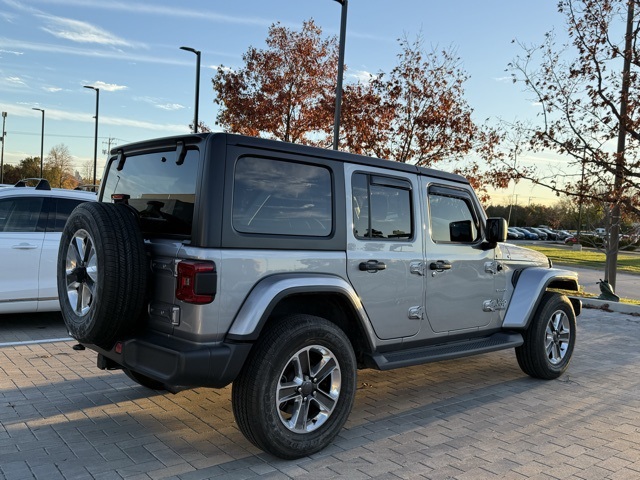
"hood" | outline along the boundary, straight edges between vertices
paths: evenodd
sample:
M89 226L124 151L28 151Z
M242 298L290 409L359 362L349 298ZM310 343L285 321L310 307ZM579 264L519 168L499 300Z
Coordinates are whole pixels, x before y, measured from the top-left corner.
M512 263L534 266L547 267L547 268L551 266L549 259L543 254L525 247L506 243L500 245L503 252L503 260Z

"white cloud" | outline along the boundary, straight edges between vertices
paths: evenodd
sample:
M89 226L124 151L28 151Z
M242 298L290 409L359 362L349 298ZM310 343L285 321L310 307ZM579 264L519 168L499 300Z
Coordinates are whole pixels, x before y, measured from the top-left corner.
M276 20L256 17L251 17L243 15L236 16L221 14L210 11L204 11L200 9L190 9L183 6L177 7L164 6L153 3L145 4L134 2L78 0L50 0L43 3L73 6L80 6L84 8L92 8L125 12L164 16L175 18L187 18L201 20L218 23L269 27Z
M71 46L56 45L47 43L32 43L21 41L20 42L10 39L0 37L0 48L18 49L56 54L80 56L85 57L115 59L125 61L184 66L191 66L192 62L185 60L178 60L174 58L144 55L136 52L124 52L111 49L107 50L97 50L93 48L82 48Z
M169 103L165 104L156 104L155 106L160 109L168 111L173 111L180 110L186 108L183 105L175 103Z
M0 54L10 54L18 56L23 55L23 52L7 50L0 49Z
M26 86L26 83L19 77L15 76L11 76L9 77L5 77L5 81L12 85L17 86Z
M233 72L233 70L232 68L221 65L210 65L206 68L209 68L216 71L219 70L221 70L227 72Z
M121 126L144 129L175 134L189 133L190 130L187 124L162 124L129 118L111 117L101 115L99 119L100 125L108 125ZM77 112L61 110L53 108L45 108L46 120L66 120L94 124L95 120L91 114L86 112ZM23 117L40 117L42 112L33 111L32 107L38 104L29 104L25 106L0 102L0 108L3 111L10 111L12 116Z
M369 72L362 70L354 70L347 73L347 77L357 80L360 83L368 83L377 78L377 76Z
M40 17L48 21L49 25L41 28L55 37L60 38L78 43L89 43L117 47L140 47L147 48L145 45L128 41L117 36L101 28L86 22L60 17L41 14Z
M146 96L140 97L139 96L132 98L136 101L143 102L151 105L157 108L168 111L172 111L181 110L187 107L177 103L172 103L166 102L166 99L159 98Z
M494 80L498 82L509 82L509 83L513 82L513 77L511 76L503 76L501 77L494 77Z
M97 81L89 84L87 84L95 87L103 91L107 91L112 92L124 90L128 89L128 87L126 86L114 84L109 84L101 81Z
M56 87L42 87L42 89L46 91L51 93L55 93L63 90L62 88Z

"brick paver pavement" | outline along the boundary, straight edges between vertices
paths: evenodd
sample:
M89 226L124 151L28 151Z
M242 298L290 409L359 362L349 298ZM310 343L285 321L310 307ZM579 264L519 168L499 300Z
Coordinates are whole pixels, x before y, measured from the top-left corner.
M197 389L176 394L153 392L135 384L122 373L96 370L94 352L72 350L72 341L12 346L7 343L35 338L62 338L66 336L60 323L30 324L22 328L6 315L0 325L0 477L8 479L162 479L331 478L526 479L639 479L640 471L640 317L586 310L579 320L578 344L568 373L556 381L537 381L519 371L513 350L388 372L360 371L356 403L347 424L333 445L314 456L293 461L279 460L254 448L237 430L230 407L230 390Z

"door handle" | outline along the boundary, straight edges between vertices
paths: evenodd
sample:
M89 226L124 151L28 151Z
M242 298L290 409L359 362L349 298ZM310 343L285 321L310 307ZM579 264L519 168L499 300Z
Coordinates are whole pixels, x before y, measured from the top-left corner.
M376 260L369 260L366 262L361 262L359 265L359 271L375 272L386 269L386 265L384 262L380 262Z
M448 270L452 268L452 266L450 262L445 260L438 260L438 261L430 263L429 269L439 271Z
M25 242L18 244L14 245L13 244L11 248L16 249L28 250L29 249L35 249L39 247L37 245L29 244Z

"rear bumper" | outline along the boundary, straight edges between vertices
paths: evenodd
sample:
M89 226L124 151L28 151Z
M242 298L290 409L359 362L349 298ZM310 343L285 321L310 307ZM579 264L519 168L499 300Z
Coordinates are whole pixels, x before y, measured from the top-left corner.
M229 343L201 344L156 334L150 334L121 341L121 353L116 353L116 345L108 351L94 345L86 345L90 348L98 352L98 367L102 369L126 368L160 382L169 388L194 387L205 387L221 388L231 383L239 373L252 347L250 343Z

